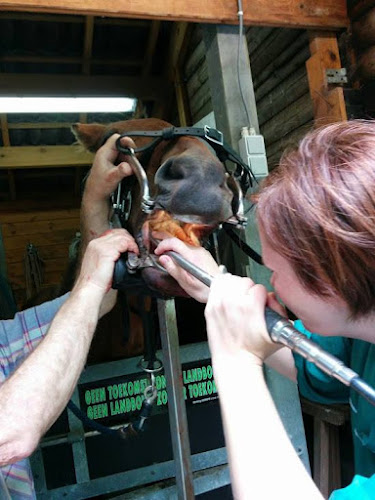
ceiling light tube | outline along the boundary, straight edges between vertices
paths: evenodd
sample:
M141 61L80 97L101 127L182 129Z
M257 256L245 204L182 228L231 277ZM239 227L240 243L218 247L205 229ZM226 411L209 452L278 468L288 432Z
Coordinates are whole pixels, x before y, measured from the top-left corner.
M79 113L102 112L127 112L134 111L136 103L136 99L121 97L0 97L0 113Z

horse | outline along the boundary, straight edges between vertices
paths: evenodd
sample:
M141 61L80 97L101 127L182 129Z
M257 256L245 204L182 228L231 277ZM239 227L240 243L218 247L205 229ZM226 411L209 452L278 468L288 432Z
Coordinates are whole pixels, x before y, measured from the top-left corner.
M221 223L235 219L239 220L239 188L211 147L210 142L195 136L188 135L190 131L199 129L185 129L186 135L172 134L175 129L171 123L155 118L144 118L117 122L106 125L77 123L72 126L73 133L85 149L95 153L112 134L128 135L134 140L136 156L144 170L153 203L152 208L147 214L142 208L142 190L140 185L131 178L124 179L122 190L132 197L131 209L127 219L123 224L134 237L140 249L139 261L147 264L139 267L139 273L146 288L142 293L166 297L187 297L185 293L174 279L156 265L152 250L156 247L151 236L151 231L159 231L176 237L192 245L200 246ZM121 153L122 149L119 144L119 161L127 160ZM218 145L216 135L211 143ZM167 132L158 136L161 131ZM205 325L202 319L200 326Z
M134 187L132 209L126 227L135 238L140 249L142 261L152 251L151 230L161 230L196 246L221 223L233 217L235 198L232 177L228 175L223 165L207 143L196 137L181 135L168 140L163 138L150 152L136 154L146 173L150 192L155 204L151 214L144 218L141 209L140 190L138 185ZM89 151L95 152L111 134L118 133L122 135L134 131L148 131L173 130L172 124L155 118L145 118L116 122L109 125L75 123L73 130L79 142ZM184 296L184 293L174 280L156 266L147 266L141 270L142 277L149 288L158 291L166 296ZM143 149L150 144L150 137L134 136L133 138L137 149Z

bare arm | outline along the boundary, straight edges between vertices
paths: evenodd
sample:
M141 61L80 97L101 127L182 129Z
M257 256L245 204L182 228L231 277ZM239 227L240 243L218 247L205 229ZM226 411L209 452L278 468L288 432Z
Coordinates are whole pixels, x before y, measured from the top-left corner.
M125 161L119 162L118 153L116 146L116 141L119 135L114 133L97 152L91 169L87 178L81 204L81 256L83 255L89 242L101 235L110 228L110 219L112 214L112 210L110 204L110 196L115 190L122 179L132 174L132 169ZM112 289L106 296L101 307L101 315L105 314L113 308L118 293ZM127 146L134 147L133 141L128 138L124 138L121 143Z
M117 229L90 243L82 263L80 275L68 299L56 315L46 336L38 346L6 382L0 386L0 466L17 461L31 454L41 437L62 411L71 395L84 365L88 351L98 318L100 305L111 285L114 263L117 258L133 244L125 230Z
M213 280L205 313L207 322L207 330L215 377L219 394L234 495L237 500L280 498L297 499L303 498L310 500L322 498L292 446L276 410L264 379L262 365L264 359L272 355L279 348L271 340L267 332L264 315L264 308L267 302L267 291L263 286L255 285L250 279L224 275Z
M229 359L213 361L215 380L218 386L225 437L228 453L234 496L237 500L283 498L299 500L303 498L309 500L322 498L297 455L286 433L265 383L262 367L255 363L248 352L243 352Z

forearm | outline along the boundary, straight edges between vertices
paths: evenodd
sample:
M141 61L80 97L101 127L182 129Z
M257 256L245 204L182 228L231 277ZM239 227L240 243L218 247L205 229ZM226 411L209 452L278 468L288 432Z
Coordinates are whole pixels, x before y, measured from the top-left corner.
M82 252L83 253L88 243L93 239L99 236L110 228L110 221L111 211L110 202L108 197L99 197L95 194L91 194L89 186L87 186L83 195L81 206L81 216ZM86 183L90 183L90 179L88 179Z
M57 314L46 336L35 350L16 371L0 388L1 411L0 416L0 465L16 461L30 454L33 450L41 437L57 418L69 400L85 362L96 324L99 307L103 293L94 289L85 288L80 290L73 290L69 298Z
M271 368L277 371L277 372L295 382L297 381L297 373L292 352L288 347L283 347L277 351L267 358L265 359L265 363Z
M233 356L227 356L221 360L213 359L215 379L218 386L226 443L228 450L233 492L236 499L245 500L252 498L263 499L276 498L301 499L321 499L321 496L294 450L286 433L271 398L264 379L262 366L252 363L250 354L244 351Z
M80 260L78 268L79 273L80 263L82 258L90 241L98 237L110 228L110 207L109 198L101 197L91 193L90 187L86 186L81 205L81 235ZM99 317L101 317L111 310L116 302L117 296L117 291L111 289L106 295L101 305ZM88 178L86 183L90 184L90 178Z

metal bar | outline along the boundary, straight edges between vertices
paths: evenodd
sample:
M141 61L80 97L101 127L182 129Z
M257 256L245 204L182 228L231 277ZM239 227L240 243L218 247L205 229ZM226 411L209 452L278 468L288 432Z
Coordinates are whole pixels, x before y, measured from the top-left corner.
M193 474L196 496L222 487L230 484L229 467L226 465L216 467L207 469ZM176 486L174 485L167 487L158 483L138 490L134 492L114 497L114 500L171 500L172 498L176 498Z
M194 489L191 466L191 455L186 410L183 393L182 372L179 356L179 347L175 305L173 299L163 300L158 298L158 312L162 347L168 398L168 406L172 444L176 470L176 482L178 495L178 499L183 500L194 500Z
M174 477L174 461L168 461L107 476L90 480L84 483L74 484L38 493L38 500L60 500L65 497L71 500L77 500L123 490L129 490L144 485L166 480L170 478ZM225 448L222 448L196 454L192 456L192 465L193 471L205 470L211 468L227 464L227 453ZM173 499L178 498L174 494Z
M83 436L82 440L77 442L72 443L73 458L76 477L77 483L85 483L90 480L86 450L86 445ZM84 431L82 422L70 411L68 411L68 416L69 426L70 432L75 434L84 435ZM71 399L79 408L80 406L78 388L76 387Z

